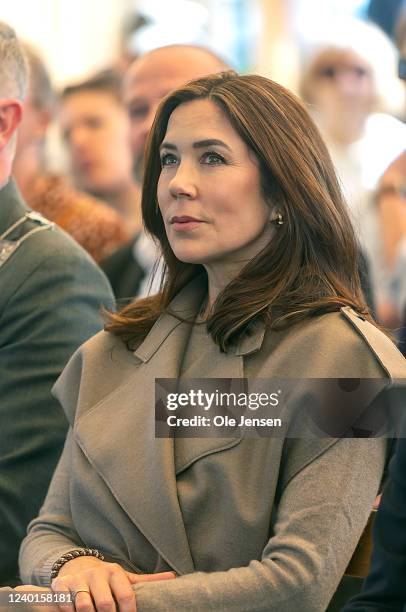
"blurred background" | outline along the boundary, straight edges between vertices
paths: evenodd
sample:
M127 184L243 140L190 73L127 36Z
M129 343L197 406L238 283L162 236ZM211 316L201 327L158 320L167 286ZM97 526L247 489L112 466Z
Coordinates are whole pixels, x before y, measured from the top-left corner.
M45 60L55 83L59 86L88 75L114 62L122 62L152 48L176 42L204 44L214 48L240 71L258 71L293 88L297 87L300 64L300 45L323 32L326 22L332 24L338 17L355 16L374 19L392 37L395 20L403 0L172 0L168 2L164 0L14 0L1 3L0 18L13 26L21 37L35 45Z

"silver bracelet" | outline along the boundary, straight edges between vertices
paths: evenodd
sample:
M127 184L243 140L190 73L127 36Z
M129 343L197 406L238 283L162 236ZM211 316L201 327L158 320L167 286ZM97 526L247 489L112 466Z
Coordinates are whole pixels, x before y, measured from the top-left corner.
M62 566L69 561L81 556L91 556L103 561L105 556L96 549L86 548L76 549L68 552L63 555L56 560L51 569L51 581L56 578Z

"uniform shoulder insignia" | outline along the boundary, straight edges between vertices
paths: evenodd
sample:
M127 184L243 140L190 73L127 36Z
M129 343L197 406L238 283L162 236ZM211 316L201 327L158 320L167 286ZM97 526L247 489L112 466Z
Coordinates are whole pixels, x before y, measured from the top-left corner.
M55 224L46 218L40 213L36 211L30 210L32 211L27 212L25 216L27 220L28 219L32 221L41 225L46 226L50 228L53 228Z
M350 307L346 306L341 308L341 313L351 324L368 345L390 378L397 379L406 378L406 360L402 354L391 340L382 332L368 321L360 314L355 311Z
M21 218L14 222L11 226L7 228L5 232L0 235L0 267L3 266L25 241L33 235L41 231L52 229L56 225L48 220L39 213L35 211L27 211ZM34 223L34 228L29 229L18 238L13 239L12 236L16 229L20 228L21 225L23 228L28 220Z

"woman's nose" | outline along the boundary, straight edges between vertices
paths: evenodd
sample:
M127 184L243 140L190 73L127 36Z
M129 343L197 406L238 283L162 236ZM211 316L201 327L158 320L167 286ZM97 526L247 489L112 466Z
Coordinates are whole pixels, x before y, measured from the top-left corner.
M176 199L180 197L184 197L192 199L196 197L197 191L197 183L196 176L189 164L181 162L177 167L169 184L169 190L171 195Z

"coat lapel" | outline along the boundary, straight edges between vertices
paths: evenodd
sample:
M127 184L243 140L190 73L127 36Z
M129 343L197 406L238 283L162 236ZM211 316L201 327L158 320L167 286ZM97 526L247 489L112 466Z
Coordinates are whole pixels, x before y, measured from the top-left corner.
M154 388L155 358L146 363L138 365L131 379L97 407L97 417L91 412L86 413L77 423L76 432L78 443L128 516L171 567L181 574L193 571L193 562L191 557L177 497L174 462L173 439L155 439ZM168 348L174 349L181 341L185 330L180 325L168 340ZM162 365L162 376L175 378L174 361L168 359Z
M178 378L181 361L190 335L191 326L168 314L164 314L157 322L147 337L134 353L134 372L128 380L100 402L77 419L75 426L75 435L78 443L90 462L97 471L130 519L165 560L178 574L193 573L194 568L177 494L174 443L173 439L155 439L155 378ZM197 438L185 440L176 448L178 473L203 456L238 444L241 438ZM217 361L215 371L208 365L196 373L196 377L226 378L242 376L242 361L241 350L225 355ZM171 311L187 317L197 312L204 296L198 282L194 281L185 288L171 305Z

